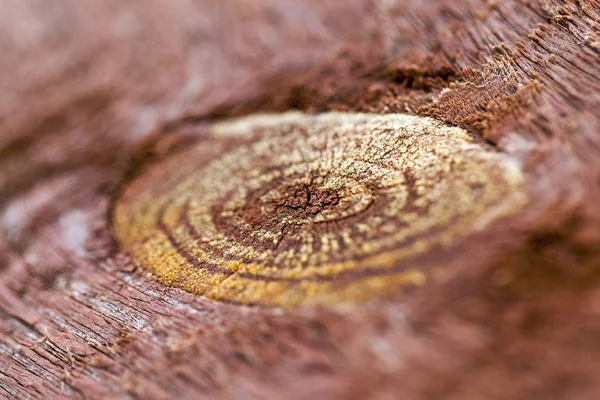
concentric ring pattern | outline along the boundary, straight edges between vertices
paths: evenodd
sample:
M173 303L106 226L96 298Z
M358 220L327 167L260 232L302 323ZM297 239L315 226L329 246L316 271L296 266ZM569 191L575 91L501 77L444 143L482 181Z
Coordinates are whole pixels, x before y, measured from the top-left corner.
M397 114L383 115L332 113L317 115L287 113L276 115L260 115L214 124L203 137L184 151L145 167L141 174L127 185L116 202L113 215L113 230L117 240L139 265L150 271L163 283L215 299L238 303L288 307L306 304L324 305L351 302L394 293L409 285L420 285L427 279L427 270L417 267L419 257L440 248L450 246L459 238L472 234L493 221L518 211L525 201L520 170L513 159L475 142L463 129L448 127L432 119Z

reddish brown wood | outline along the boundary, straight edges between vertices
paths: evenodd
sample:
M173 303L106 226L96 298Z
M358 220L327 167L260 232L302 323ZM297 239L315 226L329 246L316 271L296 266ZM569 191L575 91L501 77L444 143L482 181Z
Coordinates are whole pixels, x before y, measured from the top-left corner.
M600 6L595 0L485 1L262 1L62 1L6 1L0 7L0 395L9 398L297 398L596 399L600 397L600 284ZM441 255L451 274L443 284L430 284L408 296L338 309L271 310L218 303L162 286L134 267L111 241L107 212L118 187L145 156L148 143L176 128L256 111L282 111L294 108L312 112L329 110L395 112L432 116L466 129L524 162L530 202L518 217L500 223Z

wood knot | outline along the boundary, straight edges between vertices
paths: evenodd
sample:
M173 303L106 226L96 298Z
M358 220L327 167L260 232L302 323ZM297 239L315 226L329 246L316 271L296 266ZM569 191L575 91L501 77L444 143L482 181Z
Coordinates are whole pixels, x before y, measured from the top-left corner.
M194 144L184 151L145 166L140 175L128 184L115 203L112 226L116 238L140 265L152 272L164 283L218 300L240 303L287 307L305 304L335 304L389 295L408 285L423 284L428 271L409 267L410 263L442 246L447 246L498 219L517 212L525 202L521 172L512 159L475 142L464 130L446 126L432 119L412 116L330 113L312 116L295 112L277 115L260 115L215 124Z

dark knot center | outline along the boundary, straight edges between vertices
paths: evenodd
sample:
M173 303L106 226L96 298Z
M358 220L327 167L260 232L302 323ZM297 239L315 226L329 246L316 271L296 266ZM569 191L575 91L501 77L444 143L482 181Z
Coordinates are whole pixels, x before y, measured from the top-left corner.
M304 219L313 217L326 210L336 206L340 200L337 191L330 189L313 188L312 185L296 184L286 185L281 189L281 197L276 198L271 202L275 209L275 214L285 217L290 217L300 219Z

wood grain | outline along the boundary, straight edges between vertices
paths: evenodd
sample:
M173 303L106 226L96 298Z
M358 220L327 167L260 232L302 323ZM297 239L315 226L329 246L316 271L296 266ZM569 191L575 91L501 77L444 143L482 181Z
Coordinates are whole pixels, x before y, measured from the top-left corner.
M524 180L517 161L476 141L464 130L451 128L432 119L398 114L325 113L313 116L295 113L250 116L197 129L195 143L161 161L141 168L138 178L128 184L114 204L113 230L122 247L140 265L155 274L162 283L215 299L244 304L294 306L313 304L325 305L354 302L376 296L397 295L404 286L422 286L428 278L450 273L443 261L420 266L415 259L484 229L498 219L517 214L527 201L521 189ZM189 141L195 126L191 125L185 130Z
M214 398L593 399L599 398L600 255L600 6L593 0L485 1L262 1L77 1L7 0L0 7L0 391L5 398ZM215 301L161 284L114 243L109 224L113 203L134 179L144 179L147 163L167 163L170 155L194 146L189 138L221 121L257 113L279 114L293 109L310 114L336 112L409 115L432 118L467 132L477 145L518 163L527 203L481 230L420 256L419 263L444 264L446 273L394 295L324 308L307 305L288 310Z

